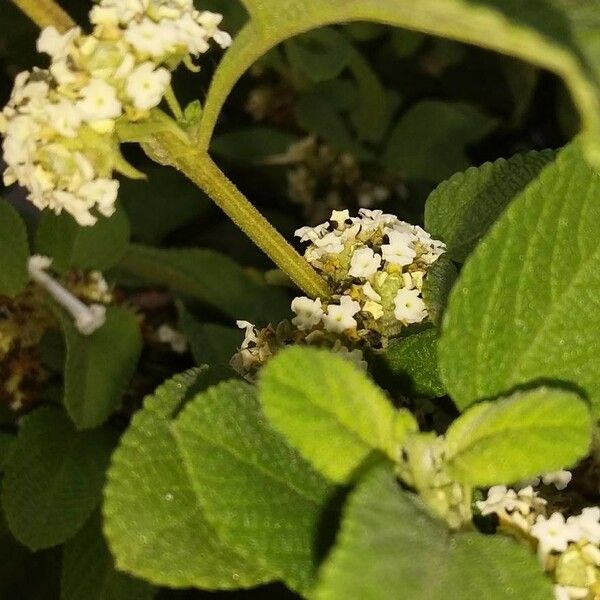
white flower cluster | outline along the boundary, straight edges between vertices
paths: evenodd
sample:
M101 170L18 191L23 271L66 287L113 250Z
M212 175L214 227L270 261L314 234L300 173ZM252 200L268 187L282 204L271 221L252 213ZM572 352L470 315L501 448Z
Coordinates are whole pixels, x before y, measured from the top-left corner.
M518 491L502 486L495 486L489 489L486 500L475 502L482 515L496 514L502 527L509 530L515 529L536 542L539 561L546 571L551 573L555 583L554 590L556 600L594 600L600 593L600 507L588 507L583 509L580 514L566 517L560 512L547 513L547 503L530 485ZM559 490L564 489L572 477L570 471L560 471L542 476L545 485L553 484Z
M94 28L92 35L84 35L78 26L61 35L54 27L44 28L38 40L38 50L51 56L49 69L19 73L10 100L0 116L0 132L4 134L3 153L8 167L4 174L5 185L17 182L29 190L28 198L40 209L47 208L57 213L68 212L83 226L93 225L97 219L94 212L107 216L113 214L119 184L112 176L114 169L123 169L124 161L119 152L119 142L114 132L116 120L140 121L148 117L149 111L160 103L170 83L172 71L182 62L193 68L191 58L207 51L211 39L224 48L232 42L230 36L218 29L222 15L194 10L193 0L102 0L89 12Z
M402 327L424 321L429 314L422 296L423 284L428 270L445 250L445 244L433 238L420 227L409 224L379 210L359 209L359 217L351 217L348 210L333 212L330 220L315 227L304 227L295 232L301 241L309 244L304 255L315 269L322 273L336 292L332 300L325 305L320 299L314 300L304 297L295 298L291 308L296 315L292 322L300 331L309 331L322 326L328 332L360 337L375 331L385 338L399 333Z

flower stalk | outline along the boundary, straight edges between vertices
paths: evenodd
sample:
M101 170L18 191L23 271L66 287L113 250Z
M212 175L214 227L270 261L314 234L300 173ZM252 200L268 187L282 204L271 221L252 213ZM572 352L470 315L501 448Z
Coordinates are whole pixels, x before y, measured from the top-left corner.
M284 273L309 296L328 298L329 288L326 282L294 249L261 214L223 173L205 151L198 150L194 141L188 142L185 135L178 135L172 131L158 131L143 145L149 155L160 163L170 165L178 169L203 190L250 238L257 246L263 250ZM12 0L16 5L41 27L52 25L59 31L64 31L75 25L71 19L54 0ZM183 115L172 89L168 86L165 91L165 99L178 121ZM153 82L147 78L162 76L164 68L147 73L142 71L148 65L142 65L137 70L140 78L144 78L148 85ZM221 46L226 47L231 41L229 36L217 30L212 35ZM92 219L85 210L78 220L85 225L92 225ZM106 87L105 82L99 81L94 85ZM140 89L139 85L132 84L132 90ZM115 95L114 102L120 106Z

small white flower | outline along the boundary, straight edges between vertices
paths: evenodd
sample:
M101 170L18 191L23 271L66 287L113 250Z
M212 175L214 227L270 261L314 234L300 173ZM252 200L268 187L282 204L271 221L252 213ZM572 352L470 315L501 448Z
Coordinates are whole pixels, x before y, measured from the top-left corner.
M328 223L323 223L314 227L305 226L300 228L296 230L294 236L300 238L301 242L315 241L321 237L327 232L328 228Z
M293 301L291 306L292 310L297 316L292 319L292 322L299 330L304 331L309 330L321 322L324 314L320 298L313 300L307 297L296 297Z
M505 512L509 512L515 509L517 500L517 493L512 489L506 489L508 487L501 485L491 487L488 491L486 500L482 501L477 501L476 506L484 517L491 514L501 514Z
M324 253L329 254L340 254L344 249L344 245L339 236L335 232L331 232L318 239L314 241L315 246Z
M323 317L323 321L326 329L331 332L336 333L342 333L350 329L356 328L358 322L354 319L354 315L360 311L360 304L352 299L348 296L342 296L339 305L330 304L327 308L327 312Z
M231 36L227 33L218 29L218 27L222 21L223 16L220 14L208 11L202 11L197 18L197 22L205 29L205 33L208 38L212 38L220 47L224 49L230 46L232 42Z
M545 485L549 485L553 484L557 490L563 490L567 487L570 482L572 478L572 472L565 470L558 470L560 471L551 472L543 475L542 480Z
M390 230L387 234L389 239L389 243L382 246L382 252L384 260L400 266L406 266L411 264L416 256L416 252L414 248L414 237L410 234L394 230Z
M419 290L415 289L409 290L405 288L401 288L398 292L394 300L395 307L394 314L396 319L406 325L414 323L421 323L427 316L427 311L426 306L423 300L420 296Z
M62 35L58 31L55 27L50 26L43 29L40 34L37 41L37 48L39 52L49 54L55 61L64 58L68 53L70 47L74 39L80 36L81 32L79 27L72 28Z
M583 509L580 515L576 516L572 516L567 519L567 523L577 528L579 533L578 535L578 539L584 539L591 543L596 544L600 543L600 507L588 507Z
M73 103L62 97L57 103L49 104L46 108L48 118L54 129L62 136L70 138L76 137L78 129L81 125L81 118Z
M349 275L353 277L363 277L367 278L376 273L380 266L382 261L381 256L375 253L371 248L363 247L355 250L352 256Z
M95 304L88 306L82 302L46 272L52 262L48 256L32 255L28 263L28 270L30 278L46 290L49 295L67 311L72 315L76 327L81 334L88 336L104 325L106 318L106 306Z
M129 25L124 34L125 39L139 52L143 54L147 54L153 57L160 57L172 50L177 43L178 39L177 32L172 22L165 20L158 24L146 17L139 23L133 23Z
M238 328L245 330L245 337L240 348L247 349L250 344L254 345L258 342L258 338L257 331L255 325L247 321L241 320L237 320L236 324Z
M552 551L563 552L567 549L568 544L578 540L579 536L579 528L576 524L566 522L563 515L559 512L555 512L548 518L543 515L538 516L535 523L530 530L531 535L537 539L539 543L539 553L540 558L544 557Z
M115 202L118 195L119 181L111 179L98 178L81 186L78 193L82 198L96 206L100 213L109 218L115 211Z
M118 100L115 88L101 79L93 79L81 90L82 98L75 103L82 120L89 122L100 121L115 119L121 115L122 106L120 101Z
M344 224L346 220L350 219L349 209L339 211L334 209L330 218L330 221L334 222L339 228Z
M135 107L144 110L151 109L159 104L170 82L171 76L168 70L163 68L154 69L154 64L150 62L146 62L136 68L127 79L126 90L127 95L133 100Z

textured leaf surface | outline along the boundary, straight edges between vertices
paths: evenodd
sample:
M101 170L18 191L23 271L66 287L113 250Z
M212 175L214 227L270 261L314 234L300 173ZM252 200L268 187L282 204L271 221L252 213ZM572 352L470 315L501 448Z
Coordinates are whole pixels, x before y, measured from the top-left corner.
M353 493L348 501L336 545L322 568L315 595L316 600L338 600L344 598L359 598L363 600L471 600L478 598L493 600L512 600L516 598L532 600L552 600L552 584L540 568L534 555L523 545L502 536L485 536L475 533L451 534L443 523L431 517L417 497L402 491L390 471L379 469L368 474L363 482Z
M105 428L87 432L76 432L68 418L60 409L47 407L39 409L25 417L5 471L2 493L2 504L10 531L23 544L34 550L59 545L74 535L85 522L100 501L105 472L116 438L113 432Z
M597 39L598 26L596 16L600 7L598 0L534 0L527 2L496 0L343 0L245 0L244 4L251 14L251 20L238 34L215 74L204 109L201 131L201 145L207 148L222 105L239 78L258 58L280 42L297 34L330 23L353 21L376 21L480 46L516 57L556 73L565 80L580 112L589 156L600 162L600 97L598 93L600 77L600 62Z
M374 449L379 449L394 457L404 434L417 427L410 413L396 411L382 390L347 360L323 350L296 347L281 352L263 368L260 378L260 399L267 417L318 470L334 481L345 482Z
M400 173L408 178L436 182L468 167L470 162L466 154L466 146L482 138L489 133L495 124L494 120L474 107L466 104L453 104L441 101L427 100L418 103L403 115L391 134L384 156L384 162L389 171ZM435 127L430 126L435 122Z
M24 289L28 281L27 264L29 256L29 248L26 229L22 219L9 203L4 200L0 199L0 295L13 296Z
M442 318L446 308L449 295L458 275L456 265L445 255L439 258L430 268L425 279L422 292L423 298L427 307L430 320L437 326L441 325Z
M189 403L172 426L188 472L206 515L224 541L249 559L256 561L296 590L306 590L312 585L317 559L317 533L332 488L270 427L261 411L254 388L242 382L231 381L209 389Z
M115 570L114 562L102 534L99 514L95 514L88 521L78 534L65 545L63 552L61 587L61 600L151 600L155 594L155 590L147 583L130 577Z
M35 248L38 253L50 256L53 260L53 265L57 270L66 271L76 268L105 270L117 264L125 252L129 244L130 228L128 220L124 210L119 208L111 218L100 217L95 225L90 227L81 227L67 212L59 215L46 211L42 214L36 233Z
M512 200L516 196L539 175L543 168L555 158L555 151L544 151L516 155L507 160L501 159L493 163L486 163L480 167L473 167L462 173L458 173L438 186L427 200L425 211L425 227L432 236L445 242L448 247L448 255L458 261L463 261Z
M403 391L413 395L432 398L444 396L446 391L439 375L437 363L437 349L439 336L437 330L432 328L404 338L392 340L385 351L384 358L385 362Z
M289 302L284 292L279 289L258 283L247 274L239 265L229 258L214 251L197 249L164 250L137 245L132 245L121 265L124 269L149 282L169 287L176 292L207 303L234 319L245 319L260 324L286 317L289 313Z
M209 364L229 371L231 358L242 344L243 334L241 330L215 323L202 323L198 321L180 303L178 307L179 319L179 326L189 342L190 348L195 360L198 365ZM233 376L233 371L229 372Z
M580 389L591 401L596 414L600 413L600 380L597 375L600 340L597 334L600 324L600 240L596 226L600 219L600 175L592 170L584 160L579 142L561 152L555 163L545 169L539 178L518 197L480 244L465 266L450 298L439 348L440 368L448 390L459 407L463 408L478 400L506 393L516 386L537 380L566 382Z
M587 405L574 393L550 388L539 388L531 391L518 392L507 398L478 404L469 409L451 425L446 435L446 459L451 476L459 481L476 486L486 486L528 479L540 474L572 466L589 452L592 423Z
M188 395L213 383L211 372L195 370L178 376L159 387L153 395L146 398L143 409L136 414L113 456L105 490L104 513L104 531L118 569L160 585L179 588L196 587L207 589L232 589L252 586L268 579L266 575L221 542L212 526L207 522L182 463L182 459L169 428L170 419Z
M55 311L59 317L66 341L67 353L65 369L64 405L79 430L92 428L104 422L121 403L122 395L135 369L141 350L141 336L139 323L133 313L121 307L108 307L106 317L106 323L90 336L83 336L76 329L70 316L60 311Z

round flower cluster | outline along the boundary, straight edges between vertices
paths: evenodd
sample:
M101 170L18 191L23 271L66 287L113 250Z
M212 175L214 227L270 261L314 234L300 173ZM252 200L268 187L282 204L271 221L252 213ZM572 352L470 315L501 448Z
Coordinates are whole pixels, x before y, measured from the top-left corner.
M6 185L17 182L29 190L28 198L40 209L48 208L59 214L64 210L72 215L80 225L91 226L97 221L96 212L107 217L113 214L119 184L112 176L114 170L133 176L140 176L121 156L115 126L118 120L139 121L148 118L150 110L160 103L170 84L171 73L182 61L192 69L191 57L207 52L211 38L224 48L232 42L230 36L218 29L222 15L194 10L192 0L103 0L89 12L94 29L91 35L84 35L78 26L61 35L53 26L42 31L37 44L38 50L50 56L50 68L19 73L10 99L0 116L0 132L4 134L3 151L7 168L3 176Z
M291 322L301 331L321 329L355 339L366 338L372 346L385 345L387 338L399 334L403 327L424 321L429 314L422 295L423 285L429 269L445 251L445 244L433 238L420 227L409 224L379 210L359 209L359 217L350 217L348 210L333 212L330 221L314 227L304 227L295 232L302 242L309 242L304 255L309 263L326 278L333 292L332 298L326 302L298 296L293 302L292 309L296 316Z
M551 574L555 583L554 590L556 600L593 600L600 596L600 507L591 507L583 508L580 513L566 518L562 512L547 513L547 502L530 485L517 491L503 486L495 486L489 489L486 499L475 503L483 516L493 514L499 519L499 526L508 532L515 531L521 536L530 539L537 547L538 558L544 569ZM547 486L552 482L557 489L563 489L572 477L568 470L547 474L542 479Z
M366 366L362 351L365 346L376 349L386 346L388 338L398 334L404 326L422 322L429 316L421 293L428 270L445 250L444 243L432 239L421 227L411 225L379 210L360 209L358 217L350 217L348 210L333 211L330 221L314 227L304 227L295 232L302 242L310 242L304 256L327 280L333 293L329 300L296 297L290 306L295 315L291 320L259 330L253 324L246 321L238 321L238 326L245 331L245 338L238 353L232 359L232 367L243 376L253 379L260 367L281 348L290 345L304 344L327 348L344 356L364 370Z

